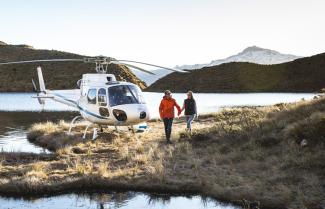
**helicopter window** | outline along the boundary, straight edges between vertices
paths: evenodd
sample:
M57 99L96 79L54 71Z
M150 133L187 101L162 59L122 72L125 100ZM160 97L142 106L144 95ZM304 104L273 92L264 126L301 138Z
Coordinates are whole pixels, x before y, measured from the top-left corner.
M101 87L98 91L98 102L100 106L107 106L107 102L106 89L102 88Z
M140 93L139 93L138 89L134 88L134 86L128 85L118 85L120 86L115 86L108 88L109 94L109 102L110 106L113 106L127 104L137 104L142 103L143 99L139 97Z
M88 99L88 103L91 104L96 104L96 89L89 89L87 99Z
M136 98L137 98L138 102L142 104L145 104L145 101L141 91L139 87L137 86L133 86L132 85L128 86L128 87Z

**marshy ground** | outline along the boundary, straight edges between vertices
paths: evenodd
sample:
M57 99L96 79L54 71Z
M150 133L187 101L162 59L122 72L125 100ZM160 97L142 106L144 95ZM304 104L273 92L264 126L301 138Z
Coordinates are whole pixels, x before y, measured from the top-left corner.
M76 133L73 137L64 133L68 128L67 122L34 124L29 133L29 141L53 151L53 154L1 153L0 174L0 195L41 195L75 191L114 189L135 190L152 192L177 193L192 193L237 203L249 208L247 202L259 202L261 208L321 208L325 206L325 97L291 104L279 104L274 106L251 108L247 107L227 109L214 114L200 116L194 125L194 132L190 135L184 131L186 126L182 118L176 120L173 129L173 145L165 144L162 121L149 121L150 131L144 133L116 132L106 128L95 141L81 139L81 127L74 129Z

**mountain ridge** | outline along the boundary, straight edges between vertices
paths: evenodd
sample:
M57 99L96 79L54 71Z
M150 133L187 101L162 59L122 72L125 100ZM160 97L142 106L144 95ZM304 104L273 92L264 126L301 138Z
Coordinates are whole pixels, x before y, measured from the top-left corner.
M205 67L198 70L192 70L187 73L172 73L158 80L147 88L144 90L159 92L169 89L175 92L185 92L189 90L202 93L215 93L222 92L227 93L250 92L320 92L325 86L325 53L323 53L309 57L300 58L290 62L272 65L264 65L245 62L240 62L224 63L220 65L209 67Z
M204 64L184 65L180 66L176 66L176 68L181 69L188 69L186 70L199 69L205 67L209 67L222 64L224 63L235 62L248 62L258 64L280 64L285 62L289 62L302 57L300 56L293 55L289 54L283 54L277 51L260 47L254 45L246 48L242 51L236 54L223 59L213 60L209 63Z
M178 69L189 70L200 69L204 67L209 67L231 62L247 62L259 64L277 64L292 61L296 59L302 57L288 54L283 54L277 51L269 49L262 48L257 46L251 46L246 48L242 51L236 54L223 59L214 60L209 63L204 64L184 65L174 67ZM171 73L171 72L162 69L158 69L153 71L156 75L150 75L140 72L132 71L149 86L156 81L161 78Z
M0 65L0 92L30 92L33 88L31 82L32 78L36 79L36 66L40 65L43 69L44 78L46 83L46 87L50 89L69 89L76 88L76 83L82 76L82 74L89 73L94 73L95 64L90 63L76 62L51 62L47 63L29 63L9 65ZM46 59L67 58L82 58L87 56L55 50L35 49L31 46L25 44L11 45L1 41L0 44L0 62ZM146 87L145 83L136 77L129 68L113 64L108 66L108 73L115 74L117 80L124 81L128 81L136 84L143 89Z

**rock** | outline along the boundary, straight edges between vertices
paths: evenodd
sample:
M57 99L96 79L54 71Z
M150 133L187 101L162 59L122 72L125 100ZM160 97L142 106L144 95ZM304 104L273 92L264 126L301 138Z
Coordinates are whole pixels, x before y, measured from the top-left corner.
M301 148L302 147L306 147L308 145L308 141L305 139L303 139L300 143Z

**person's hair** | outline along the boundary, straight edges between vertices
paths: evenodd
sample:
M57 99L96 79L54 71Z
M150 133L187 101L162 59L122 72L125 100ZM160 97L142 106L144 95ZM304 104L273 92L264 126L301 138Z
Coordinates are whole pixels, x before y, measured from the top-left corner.
M191 99L194 99L193 94L193 92L191 91L189 91L186 93L191 95Z
M164 93L165 95L170 94L171 94L171 91L169 90L165 90Z

